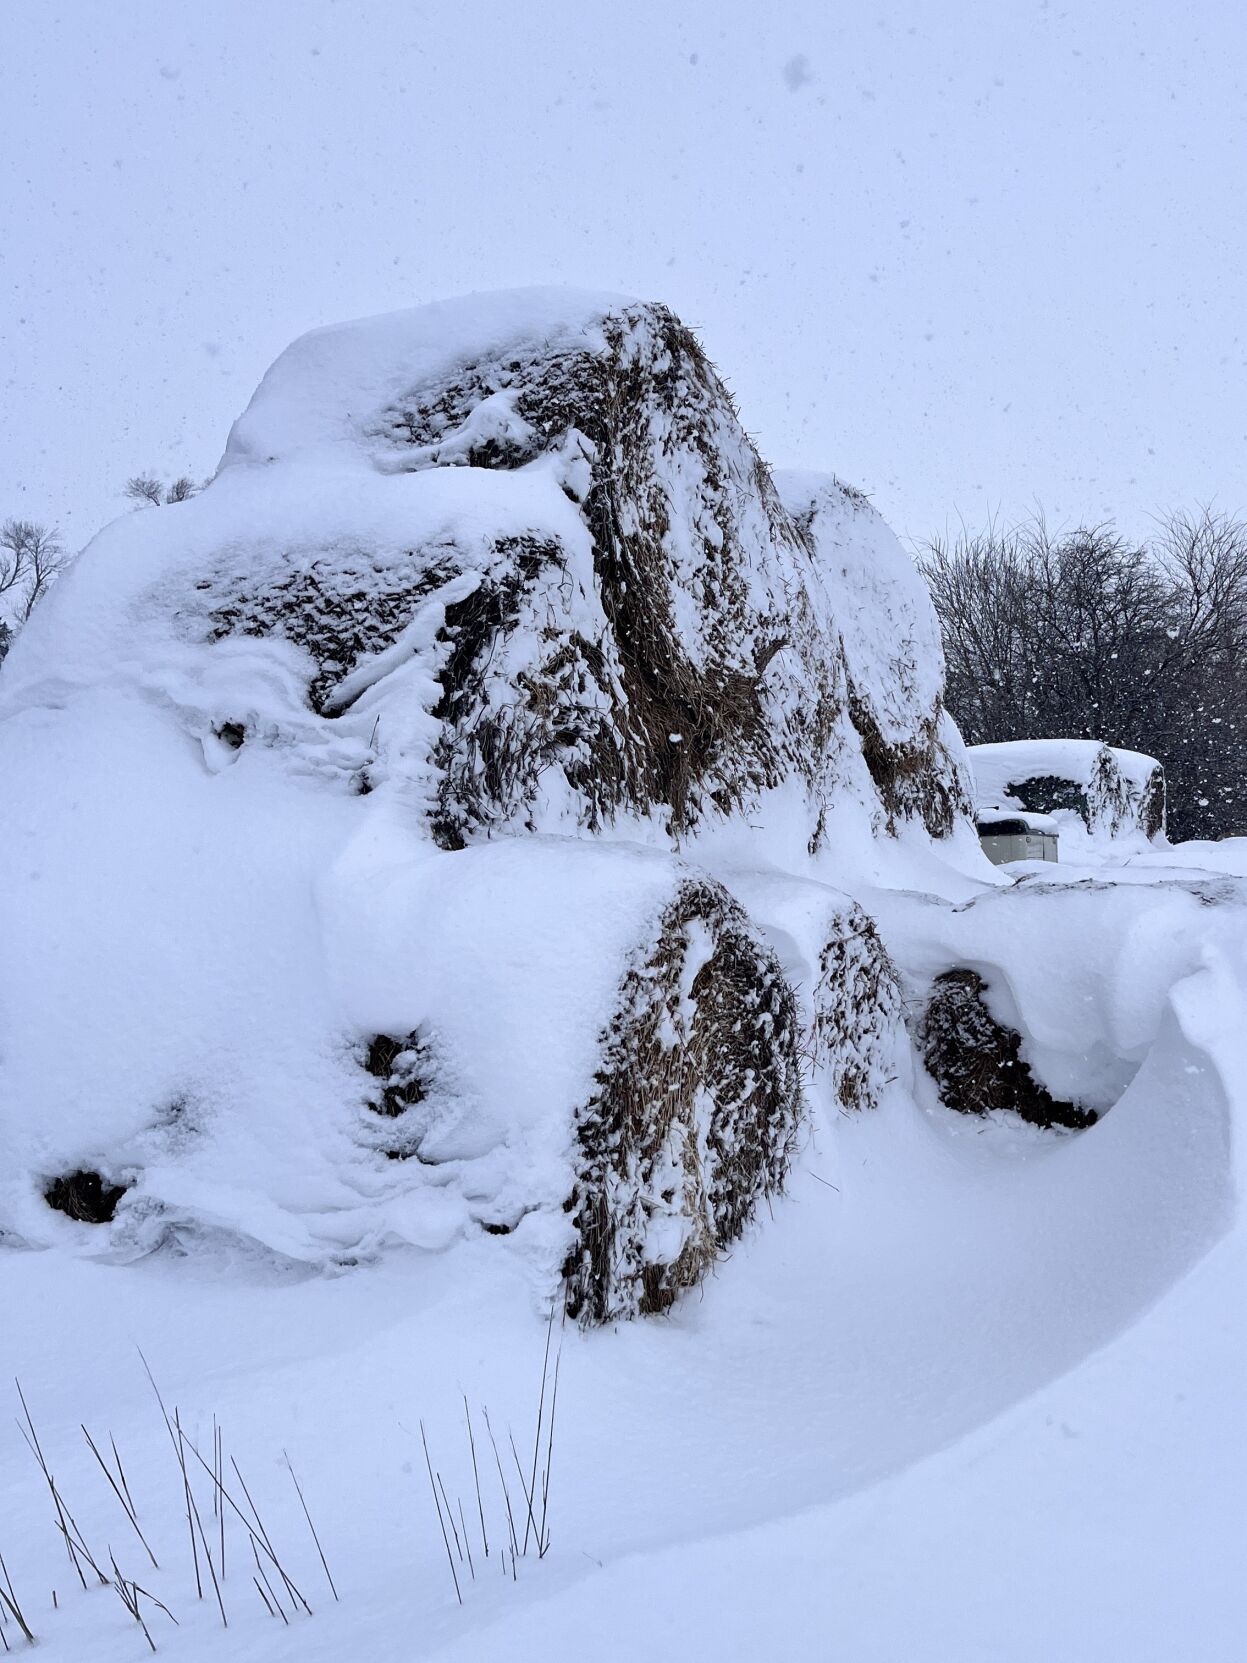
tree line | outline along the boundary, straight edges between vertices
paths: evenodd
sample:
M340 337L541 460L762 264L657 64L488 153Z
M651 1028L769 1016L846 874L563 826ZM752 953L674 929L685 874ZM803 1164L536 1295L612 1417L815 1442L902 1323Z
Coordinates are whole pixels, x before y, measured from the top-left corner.
M1164 764L1169 784L1169 833L1176 839L1247 832L1247 520L1209 509L1166 515L1147 539L1129 538L1110 523L1053 532L1041 514L1008 529L996 525L927 544L919 559L941 624L947 668L946 704L969 744L1044 737L1086 737L1154 755Z
M5 655L14 635L25 623L63 565L66 557L64 546L56 529L33 521L11 518L0 524L0 660Z

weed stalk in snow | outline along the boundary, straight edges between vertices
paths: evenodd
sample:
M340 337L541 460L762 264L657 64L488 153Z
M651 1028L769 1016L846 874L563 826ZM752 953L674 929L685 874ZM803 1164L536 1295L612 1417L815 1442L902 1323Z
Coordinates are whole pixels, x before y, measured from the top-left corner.
M485 1558L489 1557L490 1550L486 1528L480 1482L470 1410L466 1393L464 1399L465 1417L468 1435L481 1531Z
M303 1493L287 1452L283 1448L283 1454L291 1477L329 1585L335 1601L340 1599L314 1524Z
M85 1592L87 1584L79 1561L85 1561L95 1573L101 1586L108 1586L109 1582L88 1548L74 1518L57 1486L46 1461L19 1380L15 1382L26 1420L24 1428L18 1421L20 1431L37 1462L47 1483L56 1509L58 1526L66 1545L70 1560L79 1577Z
M123 1483L118 1482L85 1426L80 1423L85 1440L145 1550L154 1568L159 1568L158 1562L138 1523L137 1516L120 1468L120 1462L118 1457L118 1471ZM110 1435L110 1440L115 1455L116 1446Z
M420 1420L420 1426L422 1443L431 1487L443 1540L458 1602L462 1606L463 1601L453 1556L442 1512L442 1507L431 1462L423 1420Z
M28 1644L34 1645L35 1637L26 1620L16 1594L4 1557L0 1553L0 1575L3 1579L3 1584L0 1588L0 1617L7 1609L21 1630ZM0 1638L4 1639L5 1651L9 1650L7 1638L0 1627Z

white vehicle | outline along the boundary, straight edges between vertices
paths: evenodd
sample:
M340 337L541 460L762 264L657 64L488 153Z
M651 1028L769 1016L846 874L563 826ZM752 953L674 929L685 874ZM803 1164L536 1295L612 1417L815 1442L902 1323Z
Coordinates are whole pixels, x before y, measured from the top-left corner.
M976 816L976 825L983 851L994 865L1026 860L1057 861L1059 833L1057 822L1051 816L1012 808L1013 807L980 807Z

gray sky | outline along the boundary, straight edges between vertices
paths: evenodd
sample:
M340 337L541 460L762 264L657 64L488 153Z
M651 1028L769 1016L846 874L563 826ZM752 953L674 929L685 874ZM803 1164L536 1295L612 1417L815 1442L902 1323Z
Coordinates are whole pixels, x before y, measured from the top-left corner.
M1208 500L1247 509L1247 9L1241 1L958 0L876 5L869 0L438 0L8 0L0 9L0 226L0 513L58 520L74 544L125 507L119 487L133 471L209 473L260 374L290 338L310 327L466 290L552 281L666 299L702 336L771 462L829 468L867 489L900 533L913 536L1042 502L1058 521L1115 515L1137 530L1160 505Z

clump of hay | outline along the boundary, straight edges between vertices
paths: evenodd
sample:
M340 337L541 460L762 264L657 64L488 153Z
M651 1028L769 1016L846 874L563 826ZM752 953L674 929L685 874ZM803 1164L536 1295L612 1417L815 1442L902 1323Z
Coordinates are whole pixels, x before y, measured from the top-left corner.
M454 575L450 552L442 545L433 550L412 551L408 559L381 570L364 554L337 553L310 561L278 553L239 570L225 569L198 582L196 607L208 642L235 636L267 637L279 635L305 650L313 665L307 696L311 708L319 714L332 713L332 693L362 658L394 644L419 604Z
M362 1095L369 1123L364 1126L365 1142L391 1160L421 1159L420 1146L437 1106L428 1102L434 1094L434 1071L428 1040L419 1029L403 1036L373 1034L363 1047L362 1066L369 1078ZM428 1106L424 1115L413 1112L422 1106Z
M849 680L848 713L861 741L863 756L883 807L888 831L895 833L900 822L916 817L935 838L949 835L959 819L971 814L974 809L959 770L942 741L939 729L942 704L923 720L913 738L903 741L886 740L871 708Z
M595 1093L579 1114L576 1130L578 1177L567 1204L577 1237L564 1265L567 1312L588 1323L666 1311L682 1289L695 1285L744 1229L759 1203L782 1187L792 1156L802 1109L796 1001L776 959L756 934L742 909L714 881L688 879L662 915L654 940L623 977L617 1010L604 1039Z
M936 1082L943 1104L956 1111L979 1115L1007 1109L1036 1126L1082 1130L1096 1123L1096 1111L1053 1098L1036 1079L1020 1056L1020 1036L994 1019L983 998L988 986L976 971L959 967L937 977L917 1033L925 1066Z
M1137 811L1142 828L1149 841L1165 831L1167 810L1167 788L1164 770L1158 763L1150 774L1144 787Z
M116 1207L130 1186L111 1183L97 1171L80 1169L51 1180L44 1189L44 1197L50 1207L77 1221L94 1224L111 1222L115 1215Z
M526 536L501 539L494 545L492 571L471 595L448 606L438 642L444 658L436 677L442 693L432 713L442 724L433 755L439 785L429 827L436 842L445 849L461 849L474 833L517 813L526 814L546 768L559 766L581 801L585 828L595 832L611 819L625 795L623 749L618 723L623 696L617 670L599 642L547 622L538 633L536 660L510 670L506 647L535 616L558 617L567 581L563 551L556 540Z
M904 1022L900 979L873 923L857 903L850 903L834 920L832 932L819 957L819 975L811 994L812 1018L809 1054L812 1065L827 1075L833 1097L844 1111L875 1108L885 1085L890 1082L895 1042Z
M393 1119L424 1099L427 1093L423 1071L427 1065L424 1044L418 1031L401 1038L383 1034L373 1035L368 1044L364 1064L367 1071L379 1084L369 1101L377 1114Z

